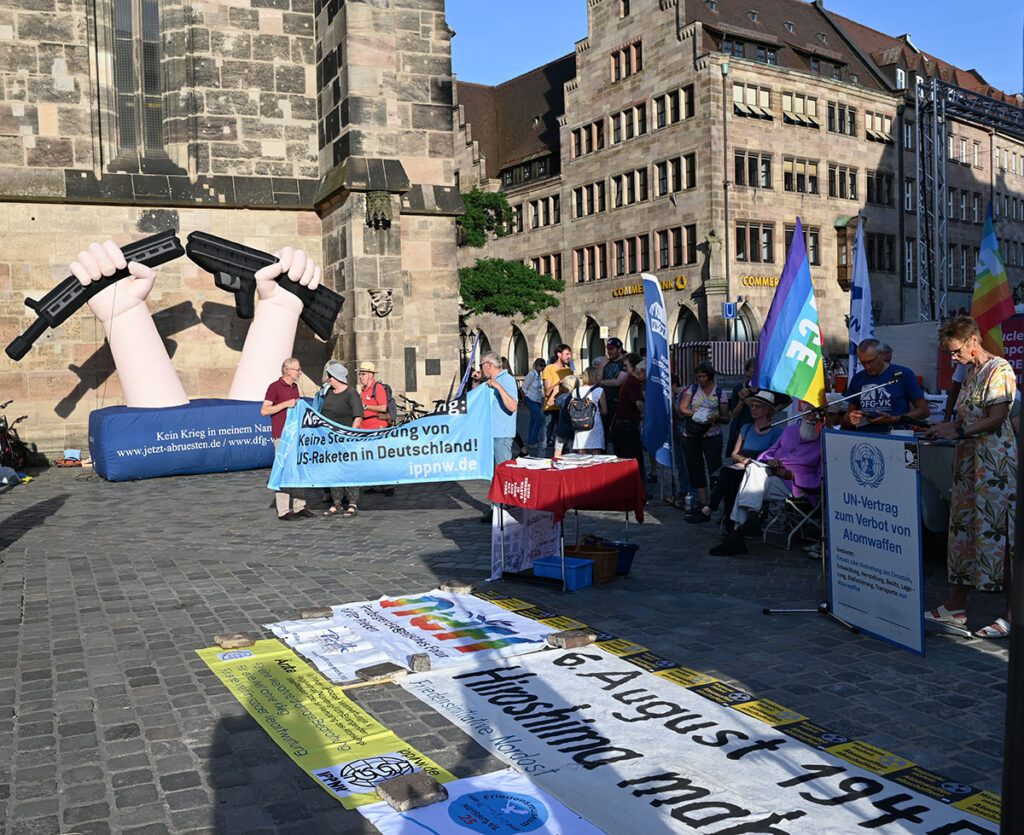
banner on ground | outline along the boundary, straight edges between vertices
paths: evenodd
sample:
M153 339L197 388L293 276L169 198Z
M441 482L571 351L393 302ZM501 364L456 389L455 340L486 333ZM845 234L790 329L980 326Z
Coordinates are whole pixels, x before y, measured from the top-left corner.
M289 412L274 461L268 485L270 489L311 487L356 486L478 479L490 480L493 474L493 438L491 426L491 388L482 385L462 398L451 400L445 413L437 413L400 425L378 430L353 429L332 422L301 400Z
M987 826L973 815L992 816L992 798L928 772L907 760L861 742L828 735L802 715L768 700L756 700L726 684L679 669L651 673L602 648L590 646L575 651L552 650L463 671L438 671L406 677L399 684L471 735L478 743L564 803L584 809L589 821L607 832L767 832L806 833L871 831L879 833L964 832L996 834L996 826Z
M492 511L491 565L491 580L501 579L502 573L515 573L531 569L536 559L560 554L561 523L555 523L553 513L508 505L501 508L495 504ZM503 514L503 530L498 517L499 511Z
M265 625L282 641L305 657L332 682L354 681L358 669L386 662L409 668L411 655L421 653L429 654L432 669L486 662L497 658L535 651L546 646L546 638L554 629L470 595L455 594L435 589L429 593L402 597L383 597L378 600L334 606L332 618L285 621Z
M673 466L671 373L668 346L668 332L667 315L660 283L656 277L647 273L642 273L647 341L647 370L642 438L645 448L664 466Z
M483 832L498 835L517 835L522 832L537 835L604 835L601 831L515 771L508 770L457 780L446 784L448 800L399 813L383 802L361 806L358 811L384 835L399 835L431 833L478 835Z
M440 782L453 781L455 777L399 738L353 702L337 687L330 685L293 652L275 640L263 640L248 649L224 650L218 647L197 650L198 654L256 721L299 767L348 809L381 800L374 787L383 780L424 770Z
M923 656L924 652L923 601L923 576L920 523L920 472L918 443L912 438L830 430L825 432L825 472L832 611L837 617L877 637Z

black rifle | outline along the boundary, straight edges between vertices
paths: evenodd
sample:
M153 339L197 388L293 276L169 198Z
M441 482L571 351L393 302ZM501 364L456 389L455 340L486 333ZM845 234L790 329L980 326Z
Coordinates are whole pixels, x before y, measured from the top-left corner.
M223 238L196 231L188 235L185 250L189 258L201 267L214 275L216 286L234 294L237 314L241 319L251 319L254 314L254 299L256 288L255 273L261 268L276 263L278 259L269 254ZM300 318L323 340L330 340L334 324L344 302L341 296L323 285L311 290L283 274L277 278L278 284L298 297L304 303Z
M17 361L24 357L38 338L49 328L57 328L91 298L105 288L130 274L127 267L116 271L111 275L84 285L73 275L69 276L49 292L40 300L26 299L24 304L36 312L37 318L22 335L15 338L6 348L7 355L13 360ZM185 254L173 228L124 246L122 252L128 262L134 261L152 267L160 265Z

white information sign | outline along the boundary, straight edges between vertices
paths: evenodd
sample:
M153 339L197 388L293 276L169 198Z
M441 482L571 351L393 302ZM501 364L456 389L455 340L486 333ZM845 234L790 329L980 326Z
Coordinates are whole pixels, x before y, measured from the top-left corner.
M916 440L882 434L829 431L825 433L825 471L832 611L837 617L875 636L923 656L924 648L920 515L919 450Z
M561 523L555 523L553 514L549 512L506 505L502 510L495 506L492 511L491 580L501 579L502 573L515 573L532 568L535 559L560 555ZM497 515L500 511L504 516L504 531L499 524Z

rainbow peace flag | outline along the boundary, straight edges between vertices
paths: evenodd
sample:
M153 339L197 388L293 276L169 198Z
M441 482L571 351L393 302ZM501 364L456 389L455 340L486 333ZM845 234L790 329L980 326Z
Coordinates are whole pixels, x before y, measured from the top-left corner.
M821 335L801 221L798 217L790 250L766 320L759 339L758 362L753 381L756 386L795 397L817 406L824 405L824 378Z
M986 212L980 251L976 269L971 314L977 323L982 335L982 345L988 351L1000 356L1004 354L1001 323L1016 313L1004 265L994 231L992 205L990 200Z

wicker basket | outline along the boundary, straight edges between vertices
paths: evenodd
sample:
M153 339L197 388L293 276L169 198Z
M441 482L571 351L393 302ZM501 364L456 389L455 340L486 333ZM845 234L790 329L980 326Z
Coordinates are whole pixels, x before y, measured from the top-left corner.
M615 578L618 559L618 548L602 544L595 535L584 535L576 545L564 546L565 556L593 560L593 582L596 584L609 582Z

